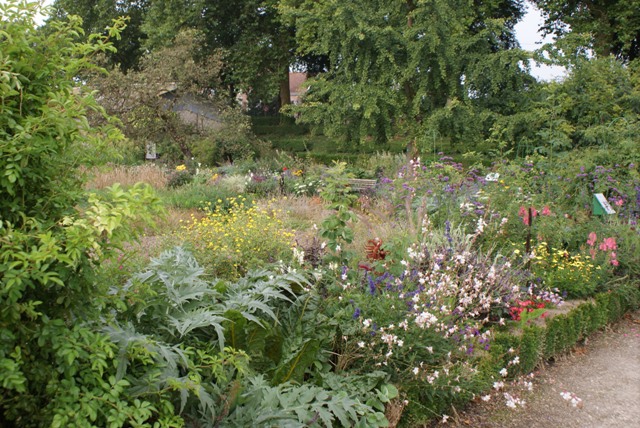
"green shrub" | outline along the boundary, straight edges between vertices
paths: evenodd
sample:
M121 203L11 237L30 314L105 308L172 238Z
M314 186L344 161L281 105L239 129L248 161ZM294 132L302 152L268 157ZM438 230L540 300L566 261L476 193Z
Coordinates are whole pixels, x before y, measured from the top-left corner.
M174 189L188 184L193 181L193 175L191 172L184 170L186 171L177 171L172 174L168 180L167 187Z
M87 166L95 159L101 160L110 143L123 137L112 127L91 128L87 119L88 112L104 113L91 96L78 91L79 76L93 68L90 59L112 48L107 39L117 37L125 22L118 20L104 36L93 35L88 43L78 41L82 30L79 17L70 17L68 21L51 23L46 31L35 29L35 17L40 11L38 4L10 0L0 4L0 48L3 58L0 68L0 91L2 98L0 121L0 264L0 420L1 426L113 426L151 426L151 421L167 418L167 408L155 407L144 399L135 399L123 393L127 381L116 379L115 347L99 329L102 309L107 299L105 282L94 277L93 271L103 258L115 254L117 247L136 237L132 224L143 225L159 212L158 201L149 187L137 185L126 191L115 185L100 195L83 193L81 166Z
M226 187L215 184L204 184L193 183L174 189L161 191L159 193L165 204L174 207L184 209L201 209L205 207L210 203L216 205L218 200L225 201L230 198L238 196L238 193Z

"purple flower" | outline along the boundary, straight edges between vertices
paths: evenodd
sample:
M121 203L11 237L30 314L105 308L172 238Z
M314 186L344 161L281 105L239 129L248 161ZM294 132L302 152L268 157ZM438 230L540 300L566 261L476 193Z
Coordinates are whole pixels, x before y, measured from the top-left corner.
M361 313L361 312L360 308L355 307L357 308L354 311L352 318L355 319L359 318L359 317Z
M376 286L374 281L372 277L367 273L366 277L367 277L368 284L368 288L369 294L374 295L375 295L376 291Z
M452 246L452 242L451 231L451 224L449 220L446 220L445 225L445 236L450 246Z

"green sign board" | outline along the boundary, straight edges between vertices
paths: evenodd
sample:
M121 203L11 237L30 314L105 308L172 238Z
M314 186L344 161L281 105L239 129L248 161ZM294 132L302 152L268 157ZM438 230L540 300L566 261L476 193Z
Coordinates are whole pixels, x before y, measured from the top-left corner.
M593 214L601 216L606 215L610 215L615 214L615 212L609 203L604 195L599 193L593 195Z

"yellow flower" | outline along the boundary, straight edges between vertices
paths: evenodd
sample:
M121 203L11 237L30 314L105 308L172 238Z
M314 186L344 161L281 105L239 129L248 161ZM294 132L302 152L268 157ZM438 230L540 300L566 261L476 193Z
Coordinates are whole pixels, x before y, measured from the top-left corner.
M182 164L183 165L179 165L176 167L176 171L185 171L187 169L186 165Z

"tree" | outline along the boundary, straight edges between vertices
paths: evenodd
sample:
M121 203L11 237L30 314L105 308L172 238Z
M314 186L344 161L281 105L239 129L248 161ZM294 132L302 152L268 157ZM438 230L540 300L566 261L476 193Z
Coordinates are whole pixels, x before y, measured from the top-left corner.
M138 70L125 73L115 70L108 74L98 73L87 77L88 85L98 91L100 103L110 115L118 117L120 129L134 144L138 159L144 155L147 144L154 143L164 162L183 162L197 156L200 162L215 164L226 160L250 157L256 154L258 143L250 130L249 120L236 103L229 105L223 97L218 95L220 86L219 77L222 66L221 52L207 50L201 33L192 29L181 30L170 45L158 48L143 57ZM98 117L95 124L105 120Z
M119 243L133 238L133 230L126 224L149 219L158 202L148 188L137 186L127 193L115 186L109 196L88 195L83 192L80 168L109 148L122 135L112 127L91 128L86 118L87 111L101 111L92 96L83 92L77 81L78 74L93 67L91 60L97 53L112 49L107 39L117 37L124 23L116 22L106 36L91 36L92 42L77 42L82 29L77 18L51 24L46 32L35 29L34 17L38 11L37 4L11 0L0 5L0 190L0 381L0 426L79 426L91 422L105 426L110 418L114 426L121 426L131 420L143 421L158 410L140 409L141 402L128 401L119 395L124 385L113 376L115 346L94 326L106 297L104 284L93 282L92 268L114 252Z
M638 158L638 146L636 136L640 129L640 83L638 71L638 60L626 65L610 56L601 58L587 58L577 59L566 78L561 82L551 82L540 87L531 98L530 107L510 117L497 121L492 128L492 139L498 144L506 144L512 147L517 147L518 154L541 153L546 155L574 149L588 147L613 149L617 160Z
M107 56L111 65L117 66L124 72L137 67L143 54L146 37L142 27L146 12L150 4L150 0L97 0L54 0L51 19L59 20L71 15L77 15L82 17L82 27L86 33L106 34L108 28L114 20L120 17L127 17L127 27L121 32L120 37L112 42L116 50L109 52Z
M325 132L354 141L374 138L382 142L402 133L416 137L424 135L427 128L460 140L472 135L481 135L488 125L480 123L481 129L473 129L464 123L478 123L479 109L493 108L504 114L514 110L519 102L516 94L533 82L523 65L528 56L525 52L516 49L512 29L522 13L521 2L476 2L461 0L400 1L396 0L358 1L338 3L332 1L281 0L280 10L297 32L298 54L328 55L330 62L329 71L311 81L305 105L291 109L302 121L322 125Z
M602 1L588 0L533 0L534 4L542 11L545 21L542 31L546 34L553 34L558 38L570 33L590 34L591 46L598 56L604 56L613 55L624 61L630 61L640 57L640 0L606 0Z
M280 94L280 104L286 104L290 102L288 79L289 66L293 63L294 42L292 29L281 22L276 7L276 0L246 0L231 2L204 0L190 2L185 6L184 2L176 0L162 0L151 3L143 28L149 36L148 45L152 50L168 44L181 29L192 28L202 32L207 50L221 50L223 67L220 73L220 79L227 89L230 100L234 100L236 95L240 90L256 99L269 100L276 94Z

